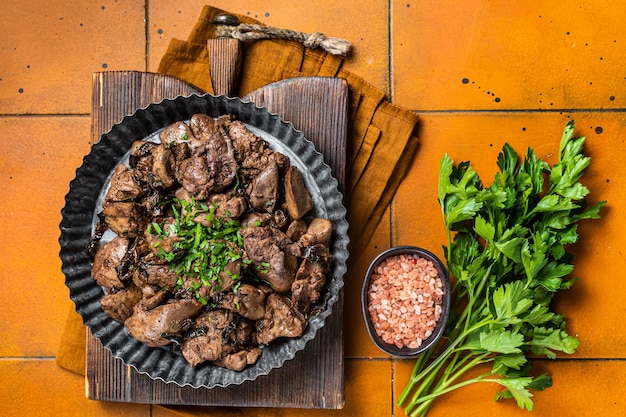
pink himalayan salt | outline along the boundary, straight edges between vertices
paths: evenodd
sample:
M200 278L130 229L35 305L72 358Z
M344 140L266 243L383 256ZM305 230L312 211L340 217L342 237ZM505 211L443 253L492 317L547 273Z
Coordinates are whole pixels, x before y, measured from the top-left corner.
M418 348L433 332L442 312L443 284L437 270L432 262L413 254L403 254L390 257L380 263L370 278L370 286L368 292L368 311L376 333L385 343L399 347Z

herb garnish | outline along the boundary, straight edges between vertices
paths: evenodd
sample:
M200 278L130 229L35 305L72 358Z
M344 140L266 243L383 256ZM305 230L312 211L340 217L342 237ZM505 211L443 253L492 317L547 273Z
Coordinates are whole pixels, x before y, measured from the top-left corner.
M223 284L221 274L225 272L234 283L233 287L235 291L241 283L241 274L234 274L225 269L229 263L240 261L242 271L250 264L249 260L243 258L243 239L239 232L241 223L236 219L224 219L215 215L218 206L214 203L210 205L204 202L190 201L175 198L168 202L174 217L174 222L167 225L154 222L148 225L147 234L157 234L162 239L175 236L171 251L166 251L158 241L153 245L158 248L157 253L158 257L170 263L170 270L178 273L179 277L176 286L177 290L184 286L183 276L197 277L199 281L191 285L187 290L193 291L199 302L206 304L207 300L199 294L199 290L203 285L218 291L222 289ZM209 226L203 225L195 220L199 216L203 216Z
M522 162L507 143L496 161L500 170L490 188L484 188L475 170L466 161L456 165L446 154L441 160L439 177L438 198L448 236L448 244L444 251L450 274L457 279L452 292L453 305L438 357L432 348L417 360L411 377L398 402L410 416L424 416L436 397L475 382L494 382L506 389L497 393L495 399L514 398L521 409L533 410L532 389L541 390L553 385L549 375L531 376L528 353L553 359L557 352L574 353L580 341L567 333L564 317L551 309L550 302L557 291L571 287L575 280L568 275L573 271L572 256L566 252L566 246L578 242L577 224L578 220L599 218L599 210L607 202L601 201L588 208L584 200L590 191L578 181L591 160L582 153L585 137L574 137L574 124L572 120L566 125L560 144L558 162L551 167L529 148ZM460 379L469 369L484 363L493 363L491 371L470 379Z

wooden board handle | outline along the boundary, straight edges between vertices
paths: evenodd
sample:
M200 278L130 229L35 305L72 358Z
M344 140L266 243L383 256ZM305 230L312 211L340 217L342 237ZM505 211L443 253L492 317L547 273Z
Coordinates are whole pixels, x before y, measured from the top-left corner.
M208 39L207 44L208 53L209 53L211 77L215 95L222 95L231 96L236 95L241 62L241 43L238 39L224 38L218 38L214 39Z

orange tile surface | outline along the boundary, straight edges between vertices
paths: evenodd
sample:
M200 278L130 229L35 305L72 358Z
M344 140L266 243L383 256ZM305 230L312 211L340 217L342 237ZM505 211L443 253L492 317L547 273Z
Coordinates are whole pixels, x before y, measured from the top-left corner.
M533 109L623 108L626 103L623 51L626 40L626 27L620 23L626 14L626 4L621 2L585 0L566 2L527 1L523 2L447 1L417 1L393 2L392 31L394 97L397 104L420 110L438 110L461 109L482 110Z
M440 255L445 236L436 196L439 160L447 152L456 161L471 160L484 182L490 182L496 169L495 157L506 141L521 153L530 145L541 157L553 163L561 132L568 119L575 119L578 134L587 136L586 151L593 159L583 182L591 189L591 200L609 200L602 219L581 224L580 245L574 248L577 284L556 300L556 308L567 318L568 330L582 341L576 354L553 361L535 360L535 372L552 374L554 387L535 394L535 409L530 415L511 402L493 403L496 386L478 383L441 397L432 407L429 416L626 416L626 335L621 324L626 313L626 289L623 228L626 144L626 59L623 52L626 41L626 4L618 1L579 0L568 2L436 1L284 2L280 1L184 0L25 1L0 0L3 34L0 38L0 169L0 278L4 286L0 294L0 414L4 416L143 416L164 417L191 414L224 417L243 415L276 416L404 416L404 411L394 404L411 372L413 361L389 359L370 342L360 311L360 287L369 262L384 248L404 244L420 245ZM345 67L390 95L394 103L415 110L421 117L419 129L420 145L416 158L364 254L351 258L345 290L346 407L342 410L168 408L160 406L89 401L85 397L84 378L59 368L54 361L70 302L58 256L58 226L68 184L89 148L92 72L107 70L155 70L171 39L186 39L205 3L253 17L269 25L347 38L355 50Z
M0 154L4 155L2 159L2 197L0 201L0 246L4 260L0 276L5 288L0 294L2 321L0 328L0 356L16 357L25 356L54 356L59 343L64 321L71 303L60 267L58 239L61 216L60 211L64 204L64 196L68 190L68 185L83 157L89 150L90 118L85 116L41 117L9 117L0 118Z
M2 404L1 416L56 416L73 417L96 416L143 417L149 417L151 405L91 401L86 399L84 393L84 378L80 376L60 368L50 359L4 359L0 360L0 400Z
M96 71L111 70L146 70L145 2L136 0L120 2L115 0L67 2L63 0L15 2L3 0L1 4L3 34L0 49L3 62L0 72L0 114L85 114L90 112L91 88L91 74Z

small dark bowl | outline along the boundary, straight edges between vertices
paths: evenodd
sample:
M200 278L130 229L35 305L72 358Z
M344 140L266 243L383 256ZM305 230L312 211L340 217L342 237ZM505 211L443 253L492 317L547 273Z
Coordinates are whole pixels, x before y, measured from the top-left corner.
M424 249L412 246L399 246L384 251L377 256L372 262L367 271L361 293L362 310L367 330L372 340L379 349L388 354L400 358L410 358L419 355L435 345L443 333L448 319L450 308L450 283L448 274L444 265L434 254ZM403 254L416 255L429 261L431 261L438 272L443 284L442 311L435 328L430 336L423 340L422 344L416 348L408 348L410 347L399 348L395 345L385 343L377 334L375 330L368 311L368 294L372 275L378 266L387 258Z

